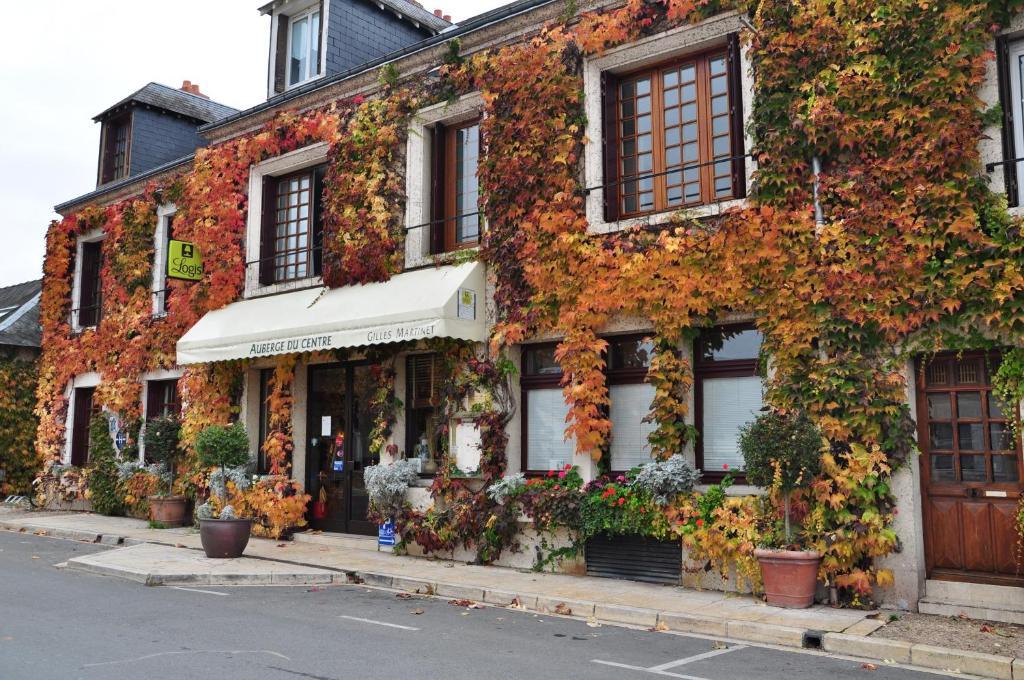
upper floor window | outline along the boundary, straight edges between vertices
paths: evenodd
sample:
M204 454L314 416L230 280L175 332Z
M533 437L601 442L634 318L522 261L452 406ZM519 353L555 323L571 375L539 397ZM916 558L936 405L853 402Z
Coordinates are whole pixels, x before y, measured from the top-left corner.
M319 76L322 70L322 54L321 50L323 3L319 2L306 9L288 10L288 14L280 13L276 15L276 30L275 53L273 61L272 88L274 92L282 92L289 88Z
M131 119L130 113L119 117L110 119L104 123L101 159L100 183L104 184L127 176L129 171L129 162Z
M78 270L78 294L75 303L76 314L73 319L73 325L79 328L94 327L98 325L102 315L102 288L101 281L102 259L102 240L97 240L80 242Z
M264 285L294 281L321 275L321 261L322 219L320 207L325 166L321 165L279 177L265 176L263 180L263 208L260 265L260 282Z
M479 209L479 189L478 168L480 157L480 130L479 119L454 125L436 125L434 131L433 166L434 187L432 201L432 252L448 252L477 245L480 239L482 215Z
M606 219L611 220L633 217L740 197L744 193L742 123L738 45L729 48L693 55L623 75L604 74Z
M1002 146L1004 163L1002 167L1008 206L1015 207L1020 205L1020 195L1019 182L1024 173L1024 161L1018 161L1024 154L1024 107L1022 103L1024 95L1024 39L1012 42L1001 36L997 41L997 65L1000 101L1003 114ZM991 172L996 166L992 165L987 168Z

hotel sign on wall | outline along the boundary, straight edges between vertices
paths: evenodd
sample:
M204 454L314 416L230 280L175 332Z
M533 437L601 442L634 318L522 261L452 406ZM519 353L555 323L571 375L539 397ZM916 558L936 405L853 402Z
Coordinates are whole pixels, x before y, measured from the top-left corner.
M168 277L173 278L194 281L201 280L203 272L203 264L199 250L193 243L174 240L170 240L168 249L167 272Z

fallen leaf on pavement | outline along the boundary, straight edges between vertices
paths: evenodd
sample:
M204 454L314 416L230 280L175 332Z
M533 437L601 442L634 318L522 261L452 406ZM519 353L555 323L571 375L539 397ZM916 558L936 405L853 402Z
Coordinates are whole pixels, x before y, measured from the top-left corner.
M720 641L715 641L713 647L713 649L717 650L721 649L725 649L728 647L727 643Z
M522 610L526 610L528 608L523 604L522 604L518 597L514 597L511 602L509 606L511 608Z
M556 604L554 609L554 613L559 615L570 616L572 615L572 611L570 607L564 603L560 602Z
M397 593L396 593L395 597L399 599L412 599L412 594L404 592L399 592Z
M597 621L595 617L589 617L587 620L586 625L590 627L601 627L601 624Z
M467 612L462 612L461 615L464 616L468 616L469 613Z
M464 607L469 607L474 604L471 600L465 599L453 599L448 601L449 606L450 605Z
M322 589L318 586L315 585L309 588L308 588L306 592L318 592Z
M174 544L176 548L184 548L188 547L186 545L181 543Z
M40 559L40 557L36 555L34 555L33 554L32 559Z
M862 663L861 666L862 669L873 671L877 670L877 666L875 664L871 663Z
M275 547L282 548L287 547L287 544L285 543L280 543L275 545L277 546Z
M993 628L987 624L983 624L980 628L980 632L989 633L991 633L995 632Z
M425 612L422 608L418 608L410 611L411 614L416 615L421 615Z
M659 621L654 627L650 629L650 632L665 632L669 630L668 626L663 622Z

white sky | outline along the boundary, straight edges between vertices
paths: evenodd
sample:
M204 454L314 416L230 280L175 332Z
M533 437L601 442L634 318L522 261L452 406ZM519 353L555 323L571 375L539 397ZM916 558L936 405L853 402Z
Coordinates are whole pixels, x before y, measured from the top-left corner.
M0 287L41 277L45 230L50 220L57 217L51 206L95 189L99 128L92 117L151 81L178 88L185 78L199 84L203 92L221 103L244 109L265 100L269 29L269 19L256 11L266 0L36 0L18 5L17 22L9 23L0 44L0 92L5 93L0 110L0 233L4 242L0 259ZM506 4L508 0L423 0L426 8L440 7L458 21Z

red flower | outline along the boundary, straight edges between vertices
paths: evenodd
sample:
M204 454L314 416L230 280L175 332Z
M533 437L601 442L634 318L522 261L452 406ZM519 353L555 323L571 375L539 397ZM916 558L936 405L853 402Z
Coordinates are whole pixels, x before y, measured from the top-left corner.
M703 525L703 521L702 519L698 519L696 520L696 524L698 527L702 527Z
M615 479L619 482L623 482L625 481L625 477L622 475L620 475Z
M554 477L555 473L555 471L553 470L549 470L547 474L548 477Z
M621 506L624 504L626 499L624 497L620 497L618 500L618 505Z
M557 484L552 488L557 491L561 489L560 485L557 485Z
M723 464L723 470L727 470L729 469L729 465L726 463L727 464Z
M563 469L568 472L571 468L572 467L571 464L566 464Z

